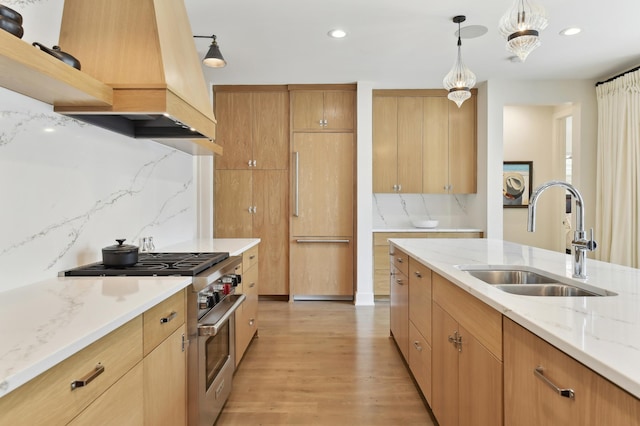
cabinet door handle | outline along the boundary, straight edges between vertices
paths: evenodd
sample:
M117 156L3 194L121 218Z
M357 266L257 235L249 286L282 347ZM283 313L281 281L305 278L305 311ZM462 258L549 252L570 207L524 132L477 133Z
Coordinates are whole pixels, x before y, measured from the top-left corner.
M252 317L249 321L249 326L253 326L255 322L255 319L253 318Z
M252 165L253 167L257 167L257 160L252 160Z
M404 263L403 258L399 257L395 259L397 260L396 261L399 263Z
M347 244L351 241L348 239L318 239L320 240L314 239L298 239L297 238L296 243L317 243L321 244L326 243L336 243Z
M94 370L89 373L84 377L79 380L74 380L76 381L71 382L71 389L72 391L79 387L83 387L87 385L97 377L104 372L105 368L101 363L98 363L94 369Z
M421 272L417 271L414 272L414 273L416 277L421 278L422 278L422 276Z
M566 398L575 399L575 393L573 389L567 388L561 388L557 386L547 378L544 374L544 370L542 366L537 366L539 367L534 368L534 375L539 378L545 383L552 389L561 396Z
M248 163L248 167L252 167L252 160L249 160Z
M319 120L319 125L322 127L324 124L324 120Z
M396 283L400 285L404 285L404 281L401 279L396 279Z
M299 217L299 152L293 152L294 160L294 209L293 216Z
M251 282L249 285L249 288L253 288L255 286L255 282Z
M422 347L419 343L419 341L414 341L413 344L417 351L418 350L420 352L422 351Z
M249 258L249 260L253 260L255 257L255 255L250 255Z
M171 321L177 317L177 312L173 311L166 317L162 317L160 320L161 325L162 324L167 323Z

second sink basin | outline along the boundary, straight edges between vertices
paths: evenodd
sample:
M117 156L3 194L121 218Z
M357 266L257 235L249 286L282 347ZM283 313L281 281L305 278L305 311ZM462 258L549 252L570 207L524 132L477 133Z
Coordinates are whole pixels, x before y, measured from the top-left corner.
M523 266L503 265L464 265L457 268L503 291L514 294L528 296L560 296L568 297L591 296L606 296L617 295L615 293L593 286L536 270L530 267Z

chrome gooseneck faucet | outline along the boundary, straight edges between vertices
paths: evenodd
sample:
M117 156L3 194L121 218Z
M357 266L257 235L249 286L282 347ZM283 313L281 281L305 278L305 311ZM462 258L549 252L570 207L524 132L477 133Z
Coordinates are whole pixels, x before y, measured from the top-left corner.
M572 256L573 262L573 277L582 279L586 279L586 252L595 250L597 245L593 238L593 228L591 228L589 241L586 238L586 233L584 229L584 201L579 191L569 183L561 181L550 181L541 185L535 189L529 202L528 211L528 232L535 232L535 224L536 204L539 196L548 188L554 186L564 187L576 200L576 229L574 233L574 238L572 242L573 251Z

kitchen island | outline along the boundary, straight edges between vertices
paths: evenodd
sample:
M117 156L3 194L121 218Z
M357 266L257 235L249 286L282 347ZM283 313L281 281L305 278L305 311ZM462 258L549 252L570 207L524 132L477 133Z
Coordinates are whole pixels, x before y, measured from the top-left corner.
M440 425L451 426L473 424L484 425L527 426L573 424L596 426L607 424L640 426L640 369L636 366L640 355L640 318L638 314L640 270L594 261L587 261L587 279L572 279L572 261L569 255L498 240L482 239L390 239L390 332L417 385Z
M592 260L587 261L587 279L575 281L608 290L617 294L612 296L592 297L535 297L510 294L484 282L459 269L456 265L523 265L571 279L571 257L560 253L498 240L486 239L391 239L390 243L453 284L583 364L636 397L640 398L640 288L640 270Z

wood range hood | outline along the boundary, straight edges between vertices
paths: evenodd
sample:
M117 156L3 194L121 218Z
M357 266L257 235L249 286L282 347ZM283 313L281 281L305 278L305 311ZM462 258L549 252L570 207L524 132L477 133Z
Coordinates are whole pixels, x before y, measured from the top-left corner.
M222 147L214 143L216 124L208 89L197 53L185 6L182 0L65 0L59 42L62 50L71 54L80 61L83 72L113 88L113 103L109 106L94 106L54 105L54 111L131 137L150 139L194 155L222 154Z

